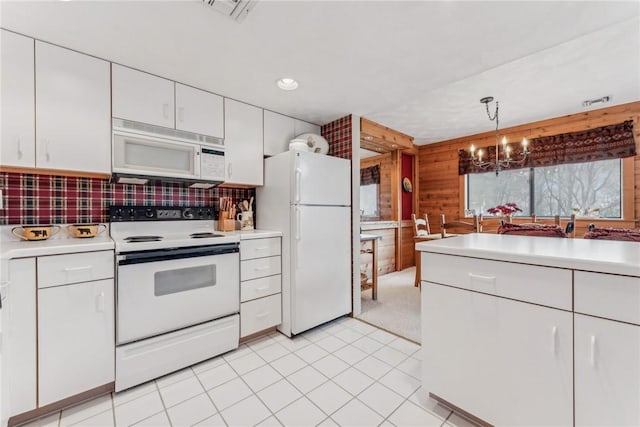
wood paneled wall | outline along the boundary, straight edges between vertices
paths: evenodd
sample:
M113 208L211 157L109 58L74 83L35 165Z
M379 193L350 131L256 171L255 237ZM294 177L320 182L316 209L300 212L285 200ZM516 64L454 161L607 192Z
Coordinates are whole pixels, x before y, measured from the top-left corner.
M377 165L380 167L380 183L379 202L380 216L379 220L394 220L392 196L392 175L395 171L392 157L392 153L387 153L382 155L366 158L360 160L360 168L365 168Z
M417 211L421 215L428 212L432 231L439 232L439 215L445 213L447 220L461 219L464 211L464 177L458 176L458 151L469 147L472 142L477 147L492 146L495 142L495 133L491 131L485 133L463 137L419 147L419 167L417 175L419 180L419 202ZM499 130L511 141L517 141L525 137L529 139L589 129L622 122L626 120L633 120L636 143L640 154L640 101L551 119ZM594 222L604 226L640 228L640 155L624 160L622 169L626 170L623 197L624 202L623 211L624 220L577 220L576 237L582 237L589 223Z

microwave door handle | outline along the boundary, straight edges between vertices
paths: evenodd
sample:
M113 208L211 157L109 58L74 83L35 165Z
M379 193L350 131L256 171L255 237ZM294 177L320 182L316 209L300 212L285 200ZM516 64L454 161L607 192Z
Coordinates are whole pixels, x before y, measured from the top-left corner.
M201 149L197 148L195 155L196 155L194 167L194 175L196 178L200 178L201 174L201 157L202 159L201 153Z

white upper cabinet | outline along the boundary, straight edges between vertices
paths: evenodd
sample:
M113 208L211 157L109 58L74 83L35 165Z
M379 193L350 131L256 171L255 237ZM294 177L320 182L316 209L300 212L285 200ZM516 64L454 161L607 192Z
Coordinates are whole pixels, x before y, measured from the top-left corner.
M36 41L36 63L35 67L36 81L36 167L40 168L101 173L110 173L111 169L110 70L108 62L49 44Z
M289 142L295 137L295 120L296 119L266 110L264 110L264 156L271 156L283 152L288 151Z
M298 119L294 119L294 125L295 129L294 136L297 136L304 133L312 133L320 135L321 127L317 125L303 121Z
M118 65L112 64L113 117L171 128L175 128L174 82L166 79Z
M224 138L224 104L221 96L119 65L112 64L113 117L117 118L177 129L220 138Z
M0 70L1 80L0 89L2 108L2 121L0 161L1 165L24 167L35 167L35 160L34 71L34 40L5 30L0 30L0 55Z
M178 83L176 83L175 88L176 118L176 129L212 136L219 138L224 138L224 102L221 96Z
M225 183L252 186L263 186L263 109L229 99L225 99Z

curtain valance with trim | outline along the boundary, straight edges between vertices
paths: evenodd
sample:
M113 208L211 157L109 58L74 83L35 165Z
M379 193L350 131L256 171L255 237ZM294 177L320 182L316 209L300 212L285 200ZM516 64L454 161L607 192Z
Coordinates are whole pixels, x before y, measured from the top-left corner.
M369 167L360 169L360 185L376 184L380 184L380 169L379 165Z
M624 122L588 130L531 139L529 148L530 152L526 162L520 165L513 165L508 169L515 169L548 166L563 164L582 163L609 159L629 157L637 155L633 129L633 121L629 120ZM459 176L471 173L482 173L488 171L472 164L467 151L459 150ZM482 148L489 161L495 161L495 147ZM517 144L513 144L513 156L517 159L521 154L521 147Z

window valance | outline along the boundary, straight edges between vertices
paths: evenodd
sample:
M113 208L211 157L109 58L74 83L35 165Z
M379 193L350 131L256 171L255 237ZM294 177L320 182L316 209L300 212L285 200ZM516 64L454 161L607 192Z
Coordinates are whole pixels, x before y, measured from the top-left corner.
M525 163L521 165L514 165L510 169L526 168L576 163L582 163L617 158L623 158L637 155L633 130L633 121L629 120L624 122L588 130L537 138L530 140L530 153ZM459 150L459 175L487 172L486 170L474 166L469 159L469 153L464 150ZM495 147L482 148L487 153L489 161L495 161ZM516 159L520 154L520 146L514 149Z
M379 184L380 182L380 169L379 165L369 167L360 169L360 185Z

